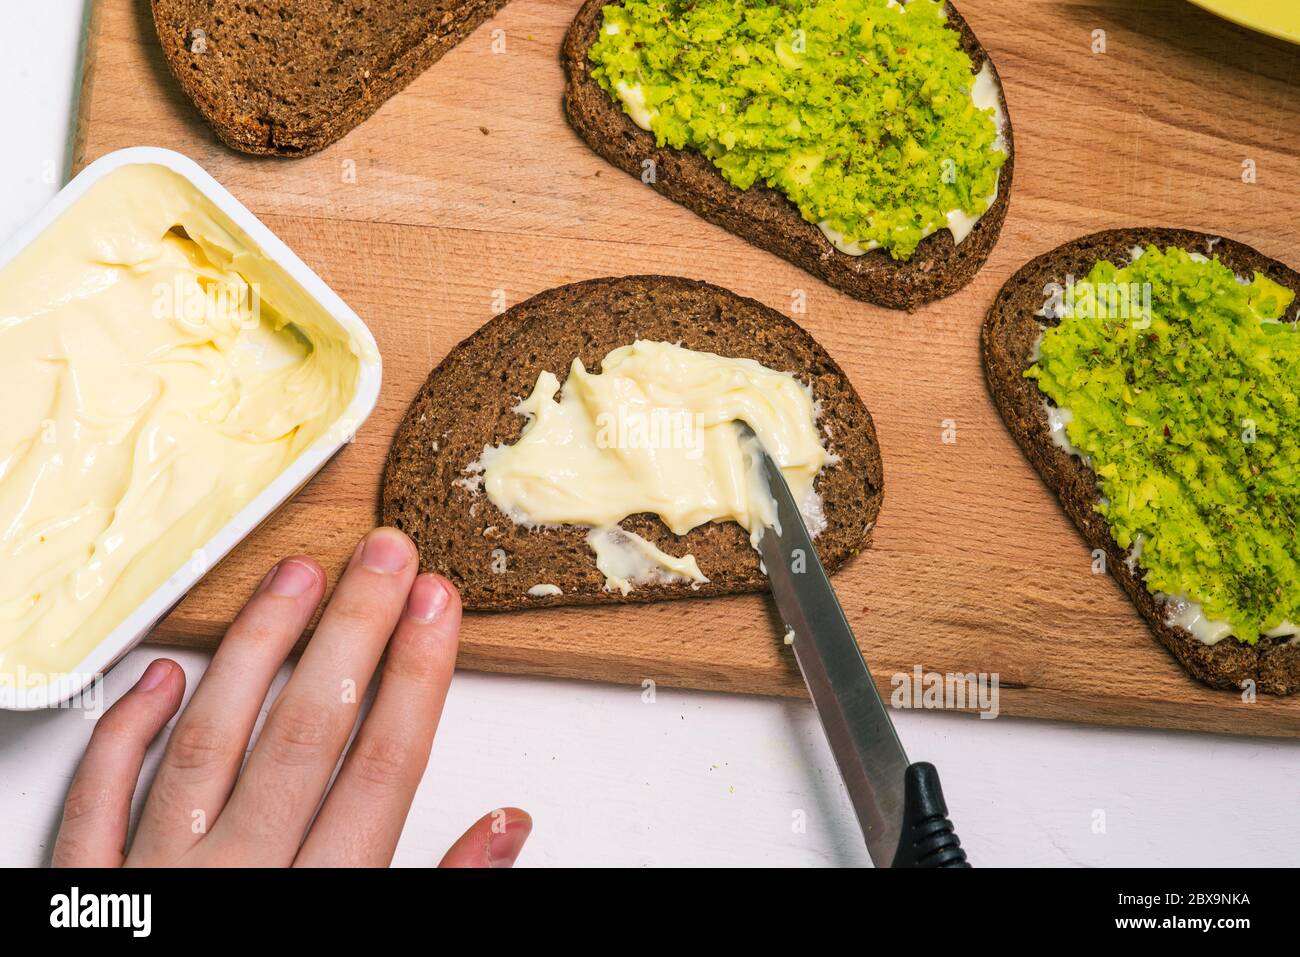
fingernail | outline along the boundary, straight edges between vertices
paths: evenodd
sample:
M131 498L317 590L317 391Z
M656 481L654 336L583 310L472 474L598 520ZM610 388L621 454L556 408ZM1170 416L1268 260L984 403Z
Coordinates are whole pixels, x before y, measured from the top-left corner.
M531 831L532 824L531 819L526 816L507 823L504 832L493 832L489 838L488 857L490 866L494 868L507 868L513 866Z
M410 563L413 557L413 551L408 538L398 530L387 528L378 528L370 533L365 540L361 556L363 566L373 571L383 573L394 573L404 570Z
M158 659L151 663L138 681L135 690L145 692L152 690L160 685L171 674L172 664L168 659Z
M259 595L268 589L275 576L281 564L278 563L266 572L254 592L254 596Z
M446 607L450 596L444 581L436 575L422 574L417 577L408 596L406 611L407 617L421 623L429 623L439 616Z
M317 583L317 574L314 568L301 561L290 559L280 563L274 571L269 588L270 593L282 597L297 598L307 593Z

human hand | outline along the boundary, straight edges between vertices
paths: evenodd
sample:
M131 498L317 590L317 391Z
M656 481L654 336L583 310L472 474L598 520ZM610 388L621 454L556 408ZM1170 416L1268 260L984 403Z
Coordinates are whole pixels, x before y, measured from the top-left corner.
M300 556L284 559L271 570L231 626L170 737L130 849L125 848L131 802L148 745L180 707L185 687L184 671L168 658L155 660L132 689L99 719L69 791L52 859L55 866L387 866L390 862L427 762L454 666L461 618L460 598L450 582L434 574L419 574L414 544L397 529L380 528L367 535L356 549L290 679L271 708L253 750L244 761L251 734L272 681L324 596L325 574L314 560ZM520 809L504 808L483 816L448 851L441 866L510 867L531 830L531 818ZM378 692L332 785L331 778L355 725L366 689L387 647Z

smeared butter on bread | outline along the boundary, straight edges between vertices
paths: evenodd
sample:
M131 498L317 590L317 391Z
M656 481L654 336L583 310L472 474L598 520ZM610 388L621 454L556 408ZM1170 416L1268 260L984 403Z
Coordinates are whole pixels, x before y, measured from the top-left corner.
M573 359L563 389L552 371L540 371L531 394L513 408L528 419L517 442L488 447L468 471L482 474L482 486L491 503L517 523L538 526L579 525L592 528L587 537L609 589L627 594L636 584L682 582L697 585L708 581L693 555L673 556L644 539L617 526L634 513L656 514L674 534L682 535L707 522L735 521L750 533L751 544L775 518L772 501L744 448L738 423L747 423L781 467L797 501L809 501L808 516L821 516L813 481L824 466L834 462L818 435L815 404L809 389L790 373L771 370L755 360L687 349L671 343L639 340L609 352L600 362L601 372L588 372L579 356Z
M513 407L532 393L542 371L552 371L563 387L575 356L592 372L603 371L602 360L612 351L639 340L676 343L689 350L753 360L770 370L790 374L812 392L819 441L839 462L818 472L812 485L821 504L817 547L824 566L832 573L869 544L883 495L883 470L872 418L842 369L807 332L772 308L714 285L682 278L644 275L590 280L547 290L493 318L447 354L415 396L392 442L383 478L382 521L404 529L418 546L422 567L443 574L457 584L467 610L504 610L560 605L641 602L767 590L768 584L746 530L735 521L709 521L676 535L658 515L642 512L624 519L618 526L672 556L693 555L708 582L659 581L607 591L606 577L593 560L589 525L540 526L515 523L492 502L483 489L483 473L465 472L486 448L517 443L527 422ZM556 586L540 594L529 590L540 582Z

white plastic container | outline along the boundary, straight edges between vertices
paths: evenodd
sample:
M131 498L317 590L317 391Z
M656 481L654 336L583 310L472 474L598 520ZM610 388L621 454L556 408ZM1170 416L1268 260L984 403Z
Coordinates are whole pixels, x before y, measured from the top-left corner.
M30 710L62 704L78 696L142 640L162 617L214 566L247 535L288 500L345 445L371 413L377 401L381 382L381 360L372 334L355 312L238 200L193 161L173 151L147 146L116 151L95 161L69 182L43 210L0 249L0 270L8 264L103 177L121 167L139 164L164 166L190 182L205 197L248 239L267 261L280 269L361 346L356 390L342 414L280 474L202 546L203 564L190 561L176 571L95 646L63 681L27 687L13 676L0 676L0 710Z

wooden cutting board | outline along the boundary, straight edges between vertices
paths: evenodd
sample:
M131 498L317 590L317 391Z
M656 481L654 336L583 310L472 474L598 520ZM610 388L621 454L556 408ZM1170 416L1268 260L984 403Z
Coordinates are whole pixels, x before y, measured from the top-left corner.
M1158 223L1224 233L1300 266L1300 53L1293 47L1237 28L1178 0L1133 4L1125 0L970 0L959 5L1003 74L1018 150L1011 212L991 261L965 291L909 315L859 303L674 205L590 153L562 119L558 48L578 0L516 0L342 141L306 160L251 159L221 146L170 78L158 49L146 0L95 0L73 166L125 146L162 145L192 156L265 221L371 325L385 359L385 386L377 410L356 440L314 482L207 577L157 630L156 641L211 647L266 569L281 555L310 552L336 575L359 536L376 522L378 481L387 446L403 410L430 368L504 302L512 304L553 285L604 275L661 272L705 279L735 290L795 315L843 365L875 417L885 462L886 495L873 546L835 579L872 669L887 692L900 671L998 673L1001 713L1078 721L1300 736L1300 698L1255 700L1198 686L1157 646L1114 582L1096 573L1084 543L1006 433L985 389L978 348L979 323L1000 284L1024 261L1078 235L1108 227ZM466 668L783 695L804 693L766 596L589 610L567 609L468 617L459 659Z

